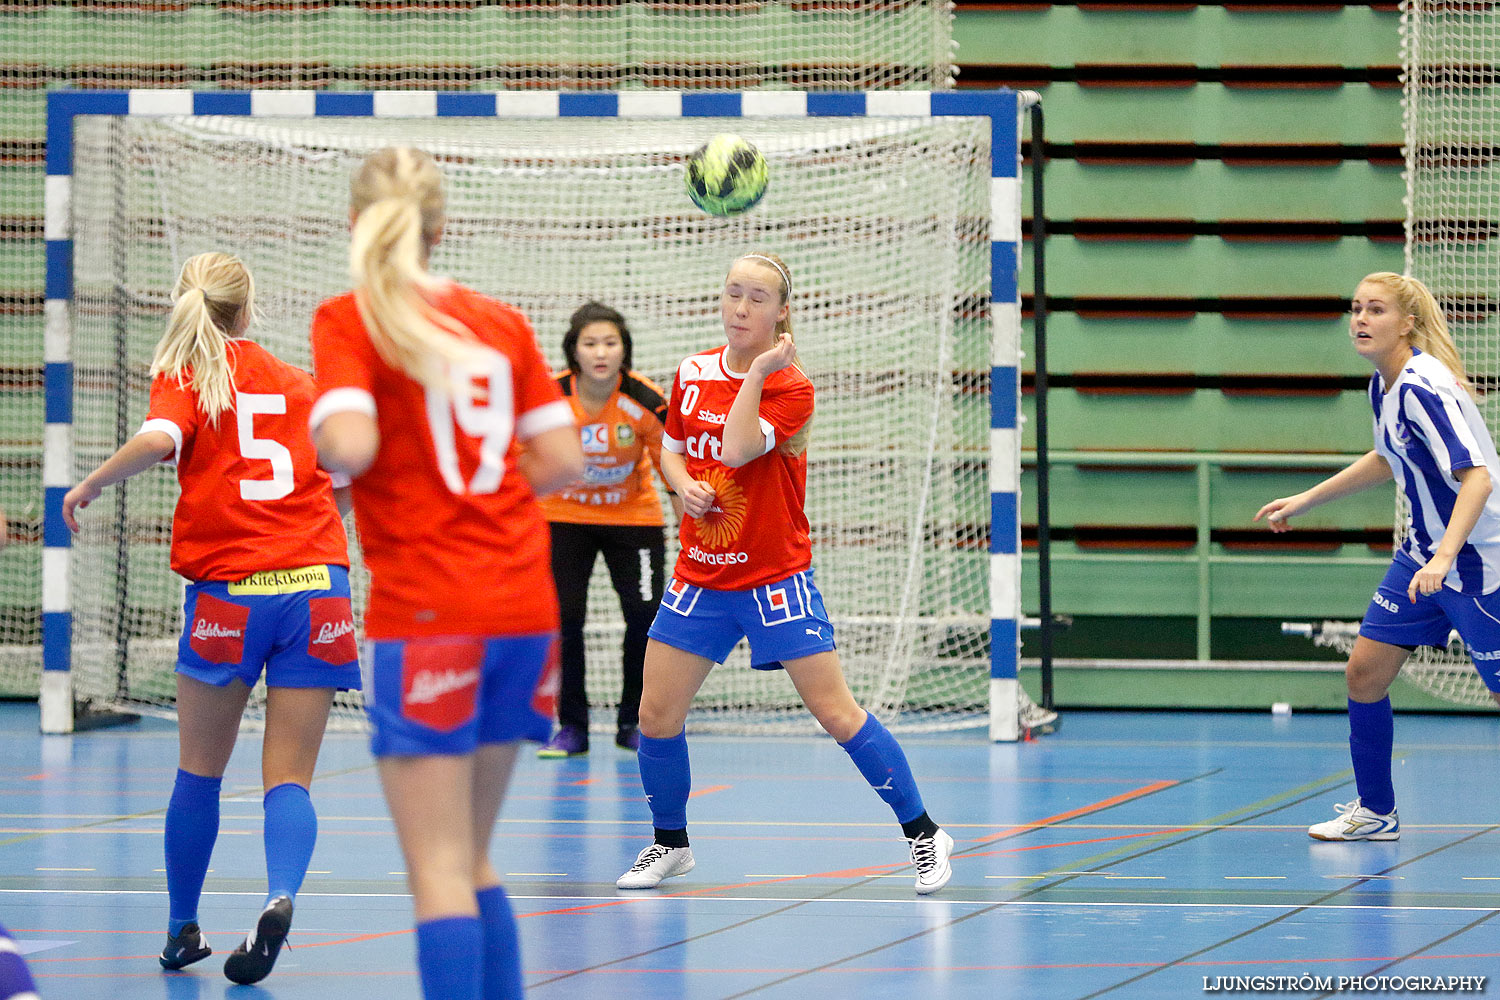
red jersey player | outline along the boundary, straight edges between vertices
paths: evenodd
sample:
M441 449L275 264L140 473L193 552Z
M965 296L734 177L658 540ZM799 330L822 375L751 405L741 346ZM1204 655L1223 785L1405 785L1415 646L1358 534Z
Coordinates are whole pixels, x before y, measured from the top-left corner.
M366 698L380 774L408 868L416 913L418 964L424 995L432 1000L522 997L521 967L513 916L487 850L520 739L547 739L556 697L556 597L550 580L547 529L533 494L563 489L582 474L582 455L570 408L562 401L527 320L518 310L426 273L426 261L445 223L441 175L432 157L412 148L386 148L368 156L351 179L351 267L355 290L321 304L312 323L313 352L320 393L310 424L324 465L352 476L354 508L372 584L365 632L372 641L371 679Z
M951 877L952 838L929 818L901 747L885 728L857 704L844 679L828 616L813 580L809 523L804 510L807 468L805 446L814 409L814 387L798 365L790 325L791 274L778 256L753 252L734 261L719 296L726 346L688 357L679 365L671 391L661 461L662 474L684 505L679 559L649 634L640 715L639 766L656 834L616 886L628 889L649 888L695 867L685 828L690 775L684 725L693 698L715 664L722 662L742 637L748 639L753 667L786 670L802 699L824 729L838 740L875 791L892 807L908 841L921 895L939 890Z
M211 954L197 922L197 907L219 823L219 790L248 695L264 667L268 691L263 770L268 897L255 929L226 961L225 974L238 983L254 983L268 975L290 926L293 900L304 879L316 837L316 817L308 792L335 689L360 687L349 587L346 540L330 476L320 469L306 428L314 397L313 379L242 336L254 315L254 280L237 257L207 252L187 261L177 281L169 326L156 349L148 417L138 434L65 496L62 512L71 530L78 531L77 514L103 490L164 460L175 463L181 492L172 524L171 569L188 579L176 673L181 761L166 816L166 867L170 907L168 940L159 960L165 969L179 969Z

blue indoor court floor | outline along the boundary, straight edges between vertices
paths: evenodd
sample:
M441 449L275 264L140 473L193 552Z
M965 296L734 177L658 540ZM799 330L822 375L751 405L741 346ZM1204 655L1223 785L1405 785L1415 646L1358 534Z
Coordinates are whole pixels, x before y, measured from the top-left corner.
M587 759L543 762L524 752L493 846L520 920L529 998L693 998L1138 998L1209 996L1228 977L1309 977L1292 996L1328 996L1340 977L1398 977L1405 996L1422 977L1488 976L1487 994L1500 984L1500 717L1398 716L1396 782L1404 836L1396 843L1323 844L1304 832L1354 795L1343 715L1074 713L1056 734L1016 745L987 743L980 730L903 738L930 812L957 840L953 882L935 897L915 897L898 826L831 739L692 737L694 793L689 812L697 869L650 892L619 892L613 884L651 834L634 760L603 741ZM161 822L175 766L175 728L159 720L65 737L38 737L35 704L0 704L0 916L26 952L43 1000L241 999L410 1000L419 997L402 863L363 736L329 734L313 791L321 836L289 941L272 976L254 988L230 985L220 960L246 932L264 897L258 735L243 734L224 786L222 827L200 916L216 955L180 973L163 973L155 961L166 927Z

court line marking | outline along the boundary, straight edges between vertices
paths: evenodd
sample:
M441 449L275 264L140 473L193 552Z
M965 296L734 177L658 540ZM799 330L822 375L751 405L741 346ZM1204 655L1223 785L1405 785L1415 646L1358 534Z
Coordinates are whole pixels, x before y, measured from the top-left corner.
M770 987L876 953L952 927L960 923L995 911L1031 896L1036 896L1076 877L1068 876L1057 881L1033 886L1023 891L1014 899L947 921L941 922L924 930L790 976L769 982L724 999L733 1000ZM1334 774L1215 817L1210 821L1216 823L1233 818L1254 819L1326 792L1347 783L1352 777L1352 768ZM1098 868L1112 860L1134 860L1206 835L1220 827L1194 833L1169 843L1172 834L1161 833L1159 842L1143 848L1122 847L1083 861L1084 866L1098 858ZM1179 784L1191 783L1222 772L1223 768L1216 768L1183 780ZM1275 808L1258 810L1261 804L1278 803ZM1306 791L1302 799L1296 797Z
M1457 929L1403 956L1392 959L1385 964L1371 971L1366 975L1376 975L1406 961L1422 957L1422 953L1430 949L1468 932L1496 916L1500 911L1492 910L1490 913L1471 922L1463 927ZM1322 1000L1333 995L1331 992L1325 992L1316 1000Z
M1176 786L1182 782L1175 779L1163 779L1102 800L1042 819L1015 826L975 840L974 844L979 845L1013 837L1044 827L1058 824L1075 817L1090 814Z
M932 934L940 929L945 930L974 917L993 911L999 907L991 906L963 916L939 922L925 929L804 970L775 979L724 998L724 1000L733 1000L848 963ZM1155 782L1142 788L1105 799L1091 806L1085 806L1057 816L1069 818L1105 810L1168 788L1190 783L1221 772L1223 768L1215 768L1185 779ZM1061 821L1056 817L1011 828L985 838L976 846L1025 834L1042 828L1042 824ZM955 858L964 856L971 848L953 853Z
M1150 977L1162 971L1179 966L1190 960L1255 934L1302 912L1322 907L1326 902L1367 881L1366 876L1361 876L1349 883L1305 904L1262 923L1165 963L1130 978L1084 995L1077 1000L1089 1000ZM1381 874L1386 874L1422 860L1495 830L1500 830L1500 823L1487 830L1476 832L1400 862L1385 869ZM1474 923L1482 922L1499 912L1490 907L1490 915ZM1427 948L1448 939L1449 935L1430 943ZM1277 808L1286 808L1289 803Z

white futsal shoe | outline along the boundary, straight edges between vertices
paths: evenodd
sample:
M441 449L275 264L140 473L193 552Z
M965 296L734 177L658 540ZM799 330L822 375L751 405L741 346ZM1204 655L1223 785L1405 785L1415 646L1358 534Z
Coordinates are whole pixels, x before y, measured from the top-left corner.
M1400 831L1398 815L1394 808L1390 814L1379 814L1365 807L1357 799L1347 804L1337 804L1334 808L1340 815L1334 819L1313 825L1308 830L1309 837L1323 841L1357 841L1361 840L1392 841L1399 839Z
M916 892L923 895L933 893L944 887L951 878L952 872L950 860L954 845L953 838L940 828L934 836L911 839L911 860L917 869Z
M616 881L617 887L623 889L642 889L653 888L660 884L664 879L685 874L694 868L695 861L690 847L672 848L654 843L640 852L634 865Z

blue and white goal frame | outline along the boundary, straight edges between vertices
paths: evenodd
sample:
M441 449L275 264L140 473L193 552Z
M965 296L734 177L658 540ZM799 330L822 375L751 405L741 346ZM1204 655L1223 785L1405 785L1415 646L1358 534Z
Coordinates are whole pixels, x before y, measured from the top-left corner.
M78 116L158 116L173 115L390 117L762 117L957 116L989 119L991 126L991 317L992 321L990 471L990 737L995 740L1017 740L1020 579L1019 513L1020 405L1019 359L1021 322L1018 276L1021 243L1020 122L1029 97L1010 91L797 92L793 91L451 92L429 91L330 92L303 90L212 91L141 89L125 90L54 91L48 94L45 199L45 379L43 617L42 731L72 732L74 711L71 665L72 615L69 584L71 535L62 518L62 499L73 483L73 370L70 343L70 306L73 295L73 250L70 212L74 123Z

